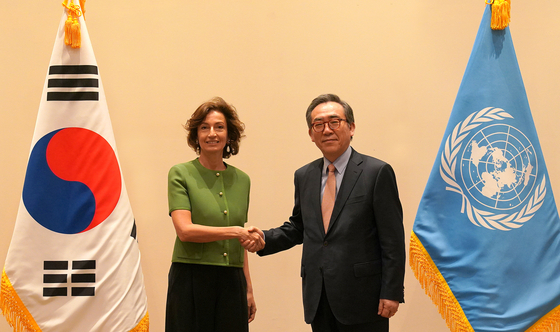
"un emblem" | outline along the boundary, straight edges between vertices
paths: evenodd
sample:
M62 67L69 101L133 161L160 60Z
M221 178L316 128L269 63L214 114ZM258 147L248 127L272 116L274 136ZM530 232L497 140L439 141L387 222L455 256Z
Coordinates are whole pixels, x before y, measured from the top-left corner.
M513 118L510 114L499 108L489 107L470 115L463 121L457 124L452 133L446 140L444 150L441 157L440 173L444 181L449 185L446 189L462 195L462 204L461 213L465 213L473 224L490 229L505 231L520 227L536 213L543 203L546 193L546 181L544 177L538 184L538 159L533 145L523 132L512 126L498 122L507 118Z

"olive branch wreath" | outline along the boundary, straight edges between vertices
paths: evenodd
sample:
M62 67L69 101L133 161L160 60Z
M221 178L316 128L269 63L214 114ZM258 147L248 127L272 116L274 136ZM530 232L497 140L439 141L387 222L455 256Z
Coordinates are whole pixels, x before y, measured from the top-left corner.
M518 212L511 214L498 214L478 209L472 205L457 182L455 176L458 154L462 147L464 139L468 136L469 132L484 123L496 120L502 120L506 118L513 118L510 114L499 108L487 107L480 111L471 114L463 121L457 124L447 139L441 157L440 174L445 182L449 185L446 190L453 191L462 195L462 202L461 213L465 213L465 208L468 217L471 222L477 226L482 226L489 229L508 231L522 226L526 221L530 220L543 204L546 193L546 181L545 176L535 190L534 194L525 206Z

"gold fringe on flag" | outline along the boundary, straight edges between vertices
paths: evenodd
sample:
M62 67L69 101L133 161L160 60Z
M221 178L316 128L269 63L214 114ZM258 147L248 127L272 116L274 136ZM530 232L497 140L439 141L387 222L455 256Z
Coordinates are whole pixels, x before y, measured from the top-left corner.
M511 3L510 5L511 0L486 0L486 4L491 5L492 12L491 21L491 28L494 30L503 30L509 25L510 21L511 13L510 15Z
M41 330L15 291L4 270L1 278L0 301L0 308L8 323L12 327L14 332L40 332Z
M456 299L444 278L416 235L412 232L411 236L409 254L409 262L415 276L419 281L422 287L432 300L437 307L439 312L452 332L474 332L460 305Z
M74 48L81 48L81 32L78 17L82 15L82 11L80 6L75 4L71 1L69 5L68 2L69 0L63 0L62 4L68 11L68 17L65 23L65 44ZM82 6L85 4L85 0L83 1Z
M149 315L147 312L146 314L137 326L129 332L149 332Z
M560 306L558 306L552 310L540 319L532 326L524 332L560 332Z

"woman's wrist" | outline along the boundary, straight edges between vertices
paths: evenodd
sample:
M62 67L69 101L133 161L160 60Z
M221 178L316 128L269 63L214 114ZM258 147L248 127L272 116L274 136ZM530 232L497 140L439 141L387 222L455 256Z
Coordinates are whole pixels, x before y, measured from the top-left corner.
M244 236L243 232L243 228L239 226L231 226L232 232L233 237L237 239L242 239Z

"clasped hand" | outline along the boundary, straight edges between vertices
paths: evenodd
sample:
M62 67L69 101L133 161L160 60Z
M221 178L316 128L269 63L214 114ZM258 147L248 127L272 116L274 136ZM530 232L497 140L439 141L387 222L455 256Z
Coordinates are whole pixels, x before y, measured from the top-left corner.
M253 253L257 251L262 250L265 246L264 236L263 232L259 229L253 226L246 228L248 229L243 228L240 235L238 239L242 246L248 251Z

